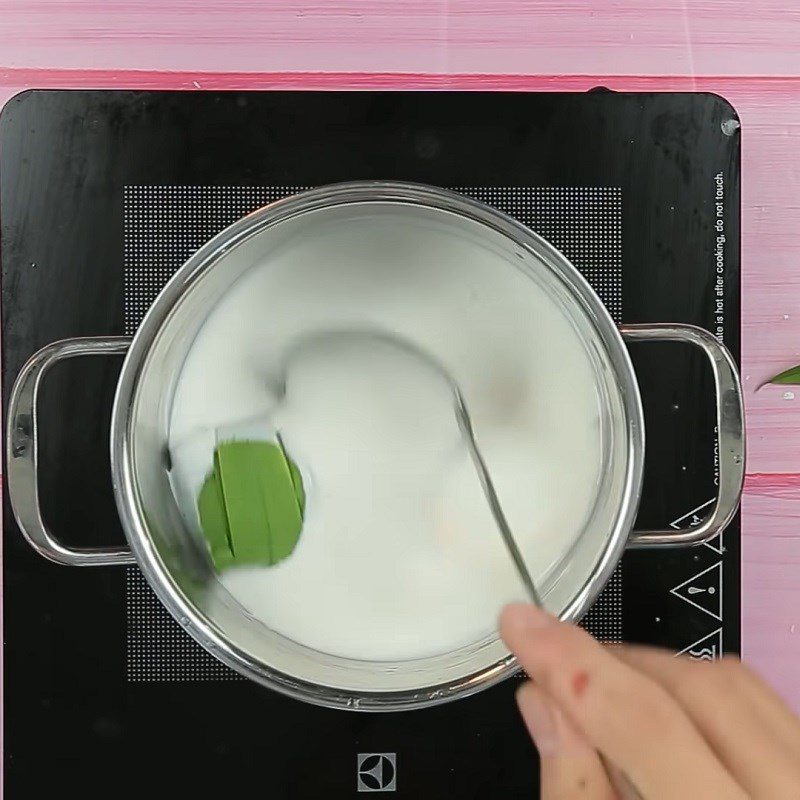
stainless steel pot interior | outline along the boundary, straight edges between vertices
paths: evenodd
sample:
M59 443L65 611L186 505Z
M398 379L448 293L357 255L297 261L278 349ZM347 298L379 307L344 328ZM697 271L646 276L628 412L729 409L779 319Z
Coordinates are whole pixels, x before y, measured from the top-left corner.
M268 264L272 249L290 246L294 237L307 236L314 225L366 225L377 215L399 215L420 225L437 225L477 248L489 248L502 254L511 269L521 270L548 291L582 336L594 367L604 413L602 422L606 464L594 511L570 553L540 586L548 607L567 619L579 619L606 582L623 549L636 512L642 473L643 435L642 412L635 378L626 350L612 320L584 280L555 249L523 227L487 207L442 190L409 185L359 184L325 188L299 195L256 212L220 234L192 257L159 296L135 337L121 374L114 406L111 440L113 477L120 514L135 557L163 603L203 646L248 677L293 695L325 705L368 708L408 708L473 692L513 672L515 663L495 634L457 651L425 659L392 663L349 660L313 651L270 630L249 616L212 578L205 561L186 532L168 480L165 459L169 417L176 379L186 354L204 319L227 288L255 264Z

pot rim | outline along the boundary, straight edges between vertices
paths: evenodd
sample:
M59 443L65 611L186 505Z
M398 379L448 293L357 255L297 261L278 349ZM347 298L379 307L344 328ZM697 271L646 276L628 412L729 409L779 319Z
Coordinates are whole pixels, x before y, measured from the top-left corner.
M377 711L399 711L429 706L468 696L503 680L519 670L517 659L511 654L458 680L417 690L355 692L300 680L268 666L232 644L220 630L199 614L180 590L152 544L138 500L129 439L130 412L135 398L138 379L152 346L168 321L172 309L209 269L240 243L268 228L309 211L352 203L383 202L421 206L454 213L492 228L544 262L566 286L590 319L613 367L618 383L628 436L626 465L620 509L596 567L561 615L561 619L578 622L608 581L624 550L638 510L644 467L644 419L637 379L626 347L616 324L585 278L554 246L516 220L480 202L445 189L414 183L374 181L359 181L322 186L283 199L256 210L229 226L196 251L167 283L149 309L133 339L119 377L112 410L110 437L111 476L119 515L130 547L150 586L164 606L203 647L229 667L260 684L297 699L332 708Z

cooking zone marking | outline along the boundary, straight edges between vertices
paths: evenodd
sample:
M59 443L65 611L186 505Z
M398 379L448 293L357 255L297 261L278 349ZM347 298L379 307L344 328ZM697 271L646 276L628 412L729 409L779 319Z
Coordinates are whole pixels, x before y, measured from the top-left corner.
M722 621L723 579L722 574L722 562L721 561L703 570L677 586L671 589L670 592L681 599L708 614L718 621Z

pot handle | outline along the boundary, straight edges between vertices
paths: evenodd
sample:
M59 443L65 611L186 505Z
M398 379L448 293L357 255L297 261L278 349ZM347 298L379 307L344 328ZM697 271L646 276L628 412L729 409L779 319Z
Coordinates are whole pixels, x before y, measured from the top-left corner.
M745 451L743 397L737 367L726 347L707 331L696 326L681 324L653 324L649 325L620 325L620 332L627 341L672 341L690 344L702 350L710 361L715 381L718 448L719 491L713 510L697 527L679 530L669 529L631 532L627 546L634 548L695 545L706 542L724 530L735 514L739 504L743 488Z
M128 546L116 546L105 548L71 548L58 541L49 530L42 516L39 500L38 477L37 406L40 383L48 370L58 362L78 356L95 355L121 355L127 352L131 339L123 337L70 338L51 343L34 354L21 370L16 380L9 400L6 442L7 485L14 516L26 540L43 557L60 564L80 566L133 564L135 560Z

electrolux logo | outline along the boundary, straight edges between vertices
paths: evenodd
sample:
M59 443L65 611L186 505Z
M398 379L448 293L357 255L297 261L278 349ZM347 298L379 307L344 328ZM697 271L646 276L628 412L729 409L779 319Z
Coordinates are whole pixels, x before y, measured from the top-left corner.
M396 792L397 769L396 764L396 753L358 753L357 758L357 792Z

